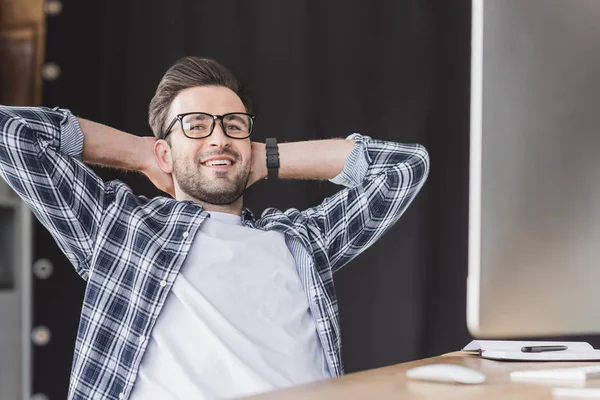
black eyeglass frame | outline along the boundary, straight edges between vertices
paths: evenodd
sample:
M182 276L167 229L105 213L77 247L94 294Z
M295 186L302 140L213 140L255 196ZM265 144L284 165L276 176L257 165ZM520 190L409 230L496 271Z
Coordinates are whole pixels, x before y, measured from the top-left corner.
M162 139L164 140L170 133L177 120L179 120L182 133L187 137L191 139L202 139L208 137L213 133L215 125L217 120L220 120L221 127L224 134L228 137L234 139L245 139L249 137L252 133L255 120L256 116L252 114L241 112L234 112L228 113L221 115L214 115L209 113L203 112L189 112L185 113L177 114L167 128L163 135ZM206 115L212 117L212 123L210 131L206 136L198 137L191 137L187 135L183 126L183 118L188 115L192 115L193 114L201 114ZM228 134L223 124L224 118L232 114L241 115L239 114L249 116L251 121L248 135L244 137L234 137Z

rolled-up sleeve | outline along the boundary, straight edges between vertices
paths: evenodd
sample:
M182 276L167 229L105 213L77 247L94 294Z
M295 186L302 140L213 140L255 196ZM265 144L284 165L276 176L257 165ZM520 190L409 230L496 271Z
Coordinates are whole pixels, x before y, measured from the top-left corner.
M308 209L304 213L312 232L319 232L318 237L312 238L318 249L325 248L331 269L334 273L369 247L395 224L411 203L426 181L429 171L429 157L425 148L418 144L405 144L375 140L368 136L353 134L347 138L355 141L355 145L348 156L344 167L340 174L330 180L334 183L346 186L346 188L326 199L319 206Z
M0 106L0 175L26 203L41 223L45 226L82 277L88 278L88 265L105 205L105 186L103 181L90 169L80 161L83 145L83 134L75 116L68 110L58 109Z

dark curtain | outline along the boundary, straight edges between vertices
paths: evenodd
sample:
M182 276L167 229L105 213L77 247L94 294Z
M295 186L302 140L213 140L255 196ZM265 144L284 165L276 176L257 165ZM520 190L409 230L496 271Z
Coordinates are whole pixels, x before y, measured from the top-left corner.
M171 0L82 1L64 0L63 13L48 20L47 59L61 67L59 79L45 83L44 105L70 108L75 114L139 135L151 135L147 122L147 106L164 71L182 55L211 56L230 68L252 93L257 114L256 141L273 136L284 142L347 136L355 131L383 140L420 143L429 148L432 172L424 189L394 228L336 276L346 368L349 373L457 350L471 340L465 325L465 288L467 272L467 231L470 35L470 1L396 0L227 1ZM48 326L52 333L51 343L34 351L34 392L44 392L52 398L65 398L84 286L43 227L35 225L35 258L48 258L56 265L51 279L35 281L34 324ZM244 201L259 215L267 206L307 208L340 189L327 182L261 182L248 190ZM138 193L153 196L161 194L140 174L97 168L103 179L122 179Z

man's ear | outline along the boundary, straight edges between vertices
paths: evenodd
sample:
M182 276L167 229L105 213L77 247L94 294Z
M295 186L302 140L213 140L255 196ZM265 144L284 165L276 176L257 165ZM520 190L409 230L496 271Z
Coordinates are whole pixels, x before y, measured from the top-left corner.
M172 159L171 148L165 140L160 139L155 142L154 147L154 155L160 168L167 174L173 174L173 164Z

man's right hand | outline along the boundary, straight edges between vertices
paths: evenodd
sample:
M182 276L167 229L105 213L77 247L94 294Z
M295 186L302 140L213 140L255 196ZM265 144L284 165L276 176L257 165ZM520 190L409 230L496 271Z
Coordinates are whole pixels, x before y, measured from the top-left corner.
M156 139L152 137L143 137L148 149L147 153L148 155L148 160L147 165L141 172L148 177L155 186L162 191L167 193L173 197L175 197L174 181L171 174L165 173L159 166L154 155L153 149Z

